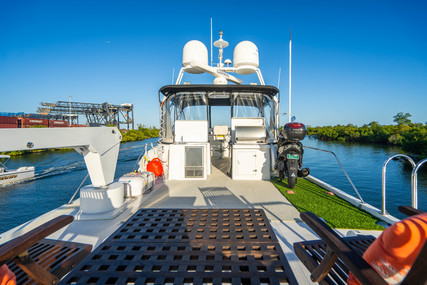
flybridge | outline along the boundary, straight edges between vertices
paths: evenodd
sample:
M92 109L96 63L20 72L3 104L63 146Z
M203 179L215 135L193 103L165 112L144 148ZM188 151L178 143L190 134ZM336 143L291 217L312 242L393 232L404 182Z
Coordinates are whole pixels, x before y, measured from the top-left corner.
M223 63L223 49L228 47L229 43L222 39L223 33L224 32L220 31L220 39L214 42L214 46L219 48L219 63L215 66L210 66L208 63L208 51L206 47L202 42L195 40L189 41L184 47L183 52L182 67L177 78L176 85L180 85L185 72L192 74L197 74L208 73L215 76L214 84L224 85L230 82L237 84L241 84L242 80L228 73L236 73L242 75L247 75L257 73L260 85L265 85L259 65L259 57L257 45L249 41L242 41L234 48L233 59L234 63L233 66L228 66L232 63L230 59L226 59Z
M160 158L165 170L164 177L169 180L205 180L212 172L213 167L221 169L234 180L269 180L275 166L275 145L277 141L279 116L279 91L276 87L265 85L259 66L258 49L254 43L247 41L240 42L235 48L233 54L233 62L229 59L223 60L223 49L229 45L222 37L222 30L219 38L213 45L219 49L219 61L215 66L208 64L208 50L202 42L193 40L184 45L182 67L175 85L164 86L159 91L160 115L160 146L163 150ZM213 84L181 84L184 73L197 74L209 73L215 77ZM259 84L242 84L242 80L229 73L241 75L258 74Z

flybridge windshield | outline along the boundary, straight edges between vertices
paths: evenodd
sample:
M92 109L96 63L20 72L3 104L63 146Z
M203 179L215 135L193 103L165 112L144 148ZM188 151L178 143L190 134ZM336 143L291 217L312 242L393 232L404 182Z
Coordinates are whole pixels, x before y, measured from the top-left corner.
M244 91L238 92L234 91L200 91L196 92L186 91L174 93L170 92L161 104L161 136L163 142L173 142L174 138L174 128L176 120L206 120L210 129L217 125L227 125L230 127L232 118L264 118L264 124L266 131L267 139L274 140L276 139L277 122L278 104L276 97L265 93Z

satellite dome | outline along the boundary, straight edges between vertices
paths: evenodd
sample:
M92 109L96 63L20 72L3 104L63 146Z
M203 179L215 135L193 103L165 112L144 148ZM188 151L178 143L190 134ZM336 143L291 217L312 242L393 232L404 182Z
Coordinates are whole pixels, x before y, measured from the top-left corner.
M192 66L189 64L193 61L200 65L208 65L208 51L205 45L201 42L197 40L191 40L184 45L183 51L182 66L186 68L185 72L196 74L200 74L204 72L190 67Z
M236 73L241 74L250 74L255 73L259 65L259 57L258 50L257 46L253 43L249 41L242 41L235 47L233 55L233 59L234 65L237 69Z

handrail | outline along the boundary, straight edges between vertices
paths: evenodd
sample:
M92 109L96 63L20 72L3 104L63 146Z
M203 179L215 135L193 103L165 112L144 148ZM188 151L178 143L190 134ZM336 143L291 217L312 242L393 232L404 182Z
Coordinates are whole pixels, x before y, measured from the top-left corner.
M387 165L393 158L400 157L406 158L412 165L413 169L413 171L416 166L416 165L412 158L406 155L402 154L396 154L391 156L384 162L382 170L382 208L381 212L382 216L387 214L386 207L386 169ZM411 186L412 196L414 196L414 183L417 179L417 176L415 172L415 177L411 177ZM412 201L412 205L414 208L413 202L415 201Z
M88 173L83 180L77 189L74 193L73 195L67 204L72 204L72 202L74 198L82 187L85 182L89 176L89 173Z
M426 162L427 162L427 158L418 162L414 168L411 174L411 192L412 204L411 206L416 209L418 209L418 185L417 172L421 166L422 165Z
M134 166L132 170L132 172L134 171L138 163L143 156L144 155L147 153L147 147L148 143L147 142L144 146L144 148L141 152L141 153L136 161Z
M345 170L341 164L337 156L334 152L326 150L316 148L312 147L304 146L302 147L311 149L325 152L330 153L333 155L341 168L348 180L351 185L359 198L361 202L361 203L365 203L358 191L353 183Z

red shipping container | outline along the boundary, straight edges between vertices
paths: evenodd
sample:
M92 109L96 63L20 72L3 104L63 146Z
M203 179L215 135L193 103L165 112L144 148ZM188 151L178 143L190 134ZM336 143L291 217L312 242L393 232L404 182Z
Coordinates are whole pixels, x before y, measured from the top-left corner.
M48 119L42 119L26 118L22 118L22 125L25 129L25 127L38 126L44 126L48 127Z
M49 120L49 126L50 128L59 127L68 127L68 123L67 121L57 120Z
M15 117L0 116L0 124L15 124L15 126L17 122L17 118Z
M17 128L17 125L15 124L6 124L0 123L0 128Z

